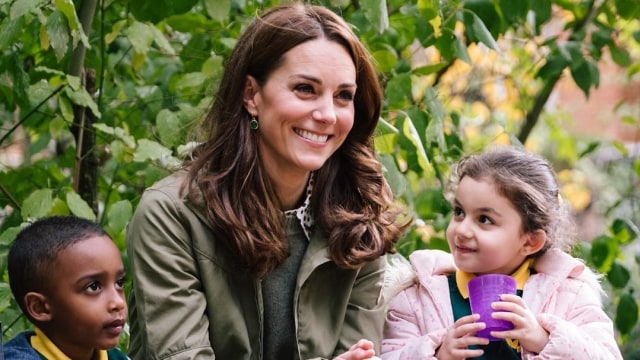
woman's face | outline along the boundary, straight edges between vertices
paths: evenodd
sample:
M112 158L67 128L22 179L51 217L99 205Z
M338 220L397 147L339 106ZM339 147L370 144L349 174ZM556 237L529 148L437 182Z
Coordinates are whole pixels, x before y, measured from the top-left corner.
M309 172L320 168L335 151L342 145L354 124L354 98L356 90L356 71L355 66L347 50L337 43L322 39L317 39L300 44L286 52L282 64L271 73L263 86L259 86L253 77L247 77L244 100L247 110L259 120L259 142L258 147L263 165L271 177L306 176Z

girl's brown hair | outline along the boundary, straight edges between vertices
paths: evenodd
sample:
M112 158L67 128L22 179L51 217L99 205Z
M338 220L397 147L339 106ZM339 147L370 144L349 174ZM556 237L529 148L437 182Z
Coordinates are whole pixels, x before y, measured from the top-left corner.
M249 128L250 115L245 109L242 101L246 75L252 75L260 85L264 84L272 72L280 66L285 53L296 46L315 39L324 38L344 46L350 54L356 69L357 92L354 99L355 117L353 127L344 143L317 172L311 206L316 218L316 225L328 233L329 252L333 260L343 268L355 268L392 250L393 246L408 224L396 221L400 212L394 207L391 190L385 180L381 166L375 157L372 137L380 114L382 103L381 89L368 53L343 19L326 8L306 4L294 3L276 7L265 13L249 25L239 39L226 64L219 88L202 126L205 141L195 149L192 159L185 162L188 172L186 183L191 197L197 197L200 191L205 200L207 215L218 241L225 243L239 266L258 278L263 276L283 262L288 255L284 229L283 215L269 179L260 164L257 143L257 133Z
M497 147L483 153L466 156L452 169L452 175L447 194L447 198L452 201L460 181L466 176L478 180L485 178L491 180L500 194L510 201L522 219L523 227L523 232L528 233L541 229L546 232L547 238L545 245L537 256L553 246L569 252L575 240L575 228L571 220L569 208L561 199L560 191L554 170L547 160L537 155L511 147Z

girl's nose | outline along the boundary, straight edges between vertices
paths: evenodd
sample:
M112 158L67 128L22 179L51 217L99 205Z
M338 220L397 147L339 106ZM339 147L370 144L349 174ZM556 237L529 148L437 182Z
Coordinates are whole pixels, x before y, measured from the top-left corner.
M456 233L458 237L465 238L470 238L473 236L473 232L471 224L469 219L467 218L466 218L459 222L457 227L456 228Z

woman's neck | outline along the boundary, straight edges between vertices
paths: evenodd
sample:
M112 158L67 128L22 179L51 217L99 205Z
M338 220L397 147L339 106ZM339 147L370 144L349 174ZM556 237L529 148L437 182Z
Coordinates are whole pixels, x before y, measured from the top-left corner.
M297 207L305 191L310 174L308 171L304 176L273 176L271 179L274 189L282 207L282 211L285 211L293 209Z

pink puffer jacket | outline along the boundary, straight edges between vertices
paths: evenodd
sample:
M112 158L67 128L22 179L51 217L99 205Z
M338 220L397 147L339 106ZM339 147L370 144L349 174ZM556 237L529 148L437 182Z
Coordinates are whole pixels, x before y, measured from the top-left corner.
M549 342L540 354L532 354L523 349L522 359L606 360L623 359L615 339L612 321L603 310L601 298L603 293L596 275L580 261L561 251L552 249L536 260L534 266L536 273L526 282L523 293L523 299L532 312L536 314L539 322L549 333ZM396 359L406 360L419 359L436 359L435 352L442 342L446 329L454 324L446 274L456 271L451 254L437 250L418 250L409 256L414 271L409 274L405 271L404 284L408 277L414 278L411 285L400 292L390 301L381 348L381 358L385 360ZM403 276L397 273L392 276L399 283ZM388 270L393 274L394 268Z

